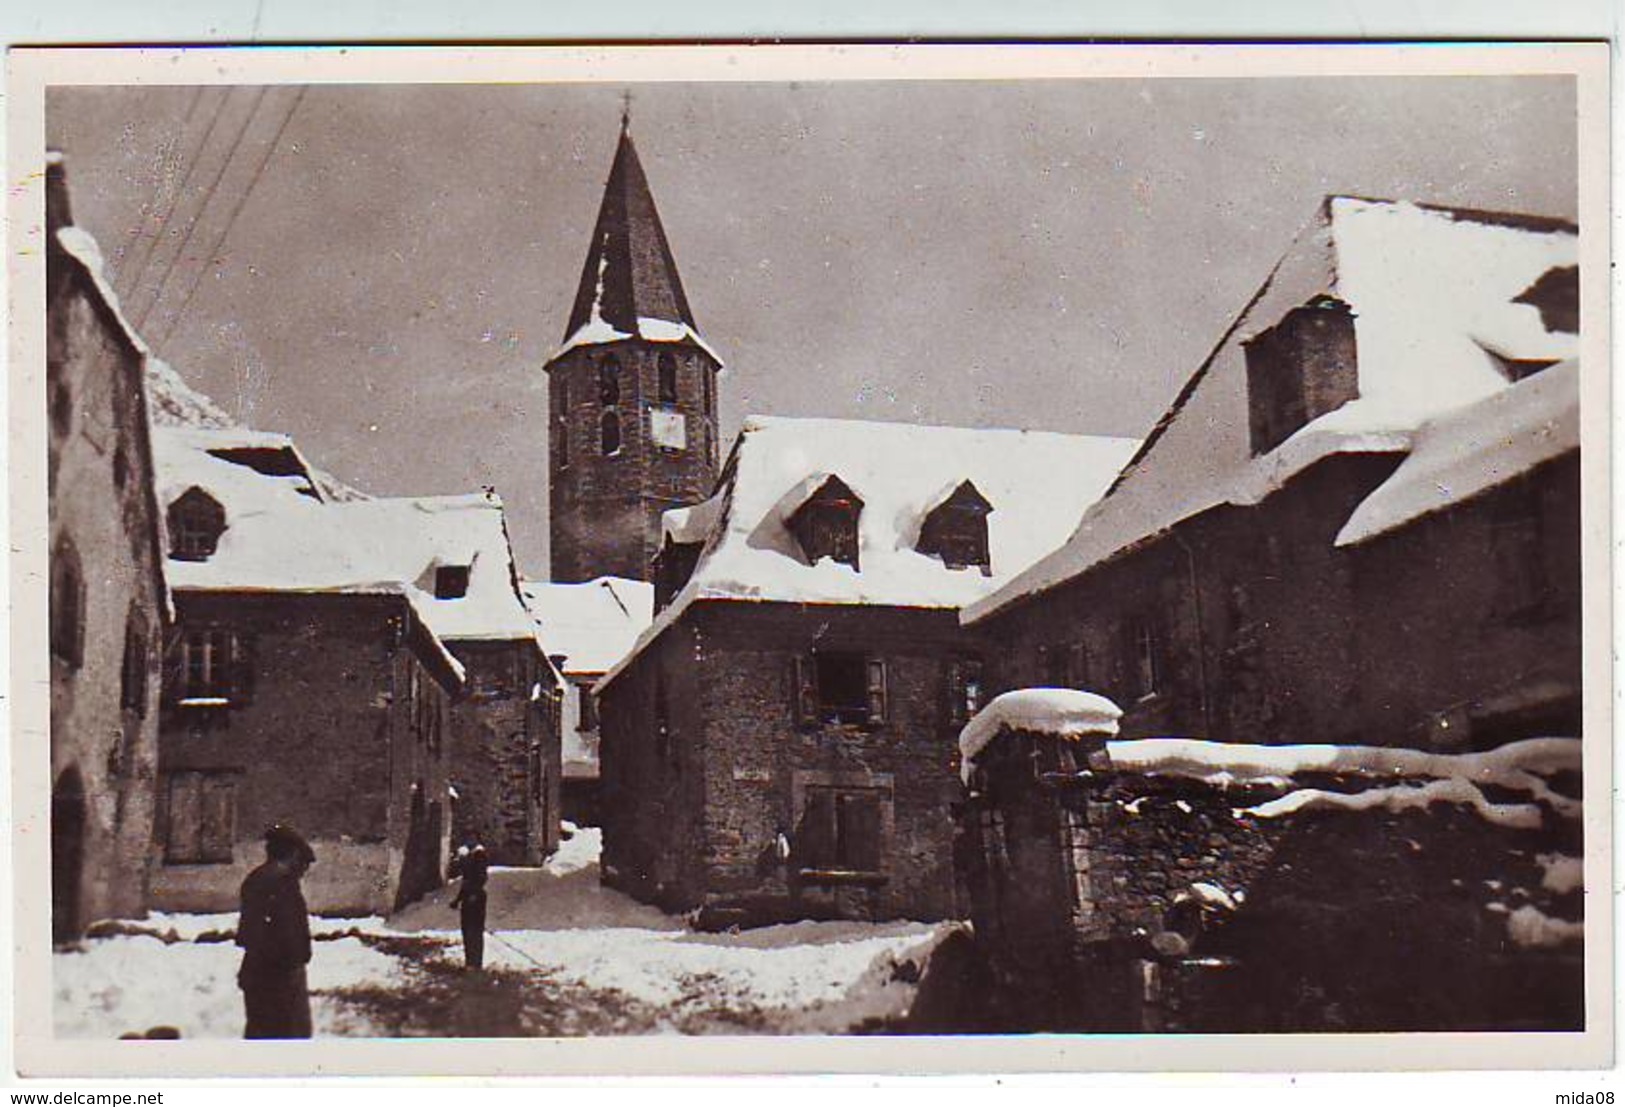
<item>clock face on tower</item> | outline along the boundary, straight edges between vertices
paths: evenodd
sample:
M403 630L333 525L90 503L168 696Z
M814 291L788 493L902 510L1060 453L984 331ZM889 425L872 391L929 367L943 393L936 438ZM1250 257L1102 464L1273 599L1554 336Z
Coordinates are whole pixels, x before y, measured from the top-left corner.
M651 441L658 447L669 450L681 451L687 448L685 416L680 412L651 407L649 412Z

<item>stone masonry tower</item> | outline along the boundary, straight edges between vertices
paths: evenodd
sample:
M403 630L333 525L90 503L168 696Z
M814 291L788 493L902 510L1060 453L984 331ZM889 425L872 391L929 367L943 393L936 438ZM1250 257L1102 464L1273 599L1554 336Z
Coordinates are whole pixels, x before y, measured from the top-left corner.
M717 376L722 364L699 336L625 117L563 345L549 362L551 577L556 582L578 582L606 574L651 580L651 560L660 548L662 512L710 496L718 467Z

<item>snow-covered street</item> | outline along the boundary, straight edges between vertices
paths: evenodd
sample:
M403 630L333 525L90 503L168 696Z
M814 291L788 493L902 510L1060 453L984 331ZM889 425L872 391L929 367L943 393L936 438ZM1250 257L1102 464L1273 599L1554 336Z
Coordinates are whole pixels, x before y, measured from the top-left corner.
M485 972L465 973L451 890L444 888L389 919L315 919L309 981L317 1036L552 1036L666 1033L837 1033L883 1027L907 1014L926 958L954 924L804 922L732 934L693 933L682 922L598 884L599 830L579 830L542 869L492 869ZM62 1037L109 1038L171 1026L184 1038L232 1038L242 1032L242 1001L234 979L241 952L232 942L235 915L150 915L146 919L103 925L76 948L53 956L56 1033Z

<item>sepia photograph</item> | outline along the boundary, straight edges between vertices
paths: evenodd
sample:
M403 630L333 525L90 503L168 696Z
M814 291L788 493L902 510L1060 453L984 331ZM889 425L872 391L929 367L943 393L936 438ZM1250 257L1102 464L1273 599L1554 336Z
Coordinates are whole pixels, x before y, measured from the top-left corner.
M1607 47L1483 47L1460 59L1289 48L1270 50L989 49L604 49L369 58L337 52L47 51L34 116L12 104L13 271L40 291L13 301L12 502L36 521L13 572L14 609L40 618L12 655L39 705L15 716L17 851L18 973L42 982L18 1034L48 1040L65 1072L139 1065L142 1050L222 1047L238 1072L270 1041L528 1039L884 1038L902 1043L1142 1040L1169 1057L1209 1039L1410 1042L1439 1059L1492 1039L1535 1068L1588 1058L1612 1031L1608 617L1606 135L1582 125L1586 83L1606 80Z

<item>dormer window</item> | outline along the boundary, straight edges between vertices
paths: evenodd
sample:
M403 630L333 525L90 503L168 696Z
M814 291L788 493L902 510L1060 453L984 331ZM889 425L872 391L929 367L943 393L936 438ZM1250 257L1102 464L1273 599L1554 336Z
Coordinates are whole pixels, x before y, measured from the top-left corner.
M957 570L977 566L985 576L991 574L987 519L993 508L969 480L965 480L945 499L930 511L923 522L916 548L923 555L939 557L947 568Z
M809 563L814 565L824 557L859 569L858 522L864 503L839 477L830 476L793 514L787 524L797 539Z
M1331 296L1320 296L1286 314L1279 324L1244 343L1247 377L1251 449L1255 456L1270 452L1308 423L1358 397L1358 385L1354 317L1347 304Z
M1580 295L1578 266L1551 268L1515 298L1511 302L1531 305L1539 311L1543 325L1548 332L1561 332L1575 334L1579 333Z
M170 537L170 557L177 560L190 561L202 561L215 554L221 534L226 528L224 508L211 496L198 487L192 487L171 503L167 515L167 524Z
M704 542L679 543L668 538L653 561L656 610L665 608L690 580L697 566Z
M434 594L437 599L456 599L466 596L470 577L470 566L462 565L445 565L437 567L435 573Z

